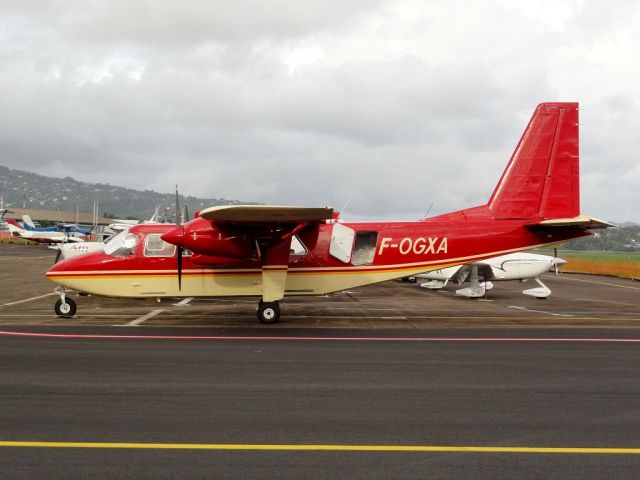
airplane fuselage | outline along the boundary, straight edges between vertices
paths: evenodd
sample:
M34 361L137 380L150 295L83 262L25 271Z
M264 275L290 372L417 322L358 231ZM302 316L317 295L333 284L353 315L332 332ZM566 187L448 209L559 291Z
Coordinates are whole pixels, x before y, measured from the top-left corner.
M178 284L176 248L168 248L164 255L148 249L150 239L156 242L159 236L175 228L173 224L151 225L137 225L128 232L135 237L135 247L126 253L101 251L66 260L52 267L47 274L48 278L61 285L82 292L106 296L137 297L261 296L263 292L263 270L278 268L286 272L285 295L319 295L419 273L565 240L587 234L580 230L530 230L522 225L522 221L490 221L483 219L460 222L436 219L412 222L340 223L332 222L312 225L299 231L296 236L303 247L302 251L290 253L287 265L271 265L261 254L260 242L253 237L244 244L233 237L234 248L249 248L238 258L227 257L230 253L222 247L218 247L220 255L187 255L183 257L181 288ZM335 247L340 240L335 232L353 230L352 242ZM191 232L197 232L198 225L211 230L211 222L198 218L188 223ZM225 240L222 232L217 238Z

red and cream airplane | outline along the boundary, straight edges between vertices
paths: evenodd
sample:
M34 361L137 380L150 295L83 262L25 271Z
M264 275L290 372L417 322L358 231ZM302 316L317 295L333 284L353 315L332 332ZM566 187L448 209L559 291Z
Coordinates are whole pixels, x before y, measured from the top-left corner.
M483 205L413 222L344 223L336 221L332 208L231 205L207 208L183 225L136 225L112 239L102 251L62 261L47 271L47 277L63 287L55 311L62 316L73 316L77 307L64 289L97 295L143 298L177 297L252 296L260 297L257 314L262 323L275 323L280 317L279 301L286 295L319 295L420 273L589 235L587 229L604 227L608 224L581 214L579 204L578 103L543 103L537 107L489 201Z

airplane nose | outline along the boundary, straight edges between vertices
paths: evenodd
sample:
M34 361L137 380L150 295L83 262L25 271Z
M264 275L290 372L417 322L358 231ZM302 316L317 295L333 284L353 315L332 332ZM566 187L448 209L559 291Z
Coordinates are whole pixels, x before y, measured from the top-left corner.
M559 267L560 267L567 263L567 261L563 259L559 258L555 258L555 264Z
M178 246L181 246L183 243L184 231L182 226L173 229L165 233L161 237L161 239L168 243Z

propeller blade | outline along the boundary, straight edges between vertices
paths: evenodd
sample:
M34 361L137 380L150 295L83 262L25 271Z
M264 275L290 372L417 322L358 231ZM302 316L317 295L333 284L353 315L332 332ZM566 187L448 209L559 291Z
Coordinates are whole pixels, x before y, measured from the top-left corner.
M58 263L59 260L61 256L62 251L60 247L58 250L57 248L57 252L55 257L54 264Z
M554 259L555 275L558 276L558 270L557 253L557 248L554 248Z
M179 290L181 290L182 265L182 263L183 247L179 245L178 247L177 245L177 266L178 282Z
M184 222L188 222L190 220L188 206L187 200L185 199L184 207L183 212L183 220Z

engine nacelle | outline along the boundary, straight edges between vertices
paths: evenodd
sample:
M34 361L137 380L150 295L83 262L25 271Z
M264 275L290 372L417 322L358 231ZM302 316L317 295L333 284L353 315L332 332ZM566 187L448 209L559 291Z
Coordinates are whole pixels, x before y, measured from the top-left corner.
M162 239L167 242L190 250L197 255L226 258L231 259L242 259L251 258L253 251L253 241L245 236L221 231L206 220L198 218L182 226L179 226L162 235Z

